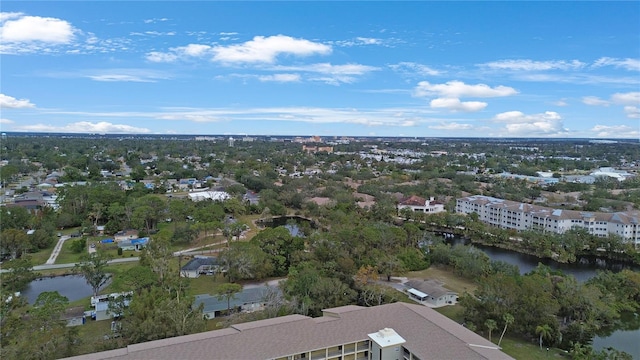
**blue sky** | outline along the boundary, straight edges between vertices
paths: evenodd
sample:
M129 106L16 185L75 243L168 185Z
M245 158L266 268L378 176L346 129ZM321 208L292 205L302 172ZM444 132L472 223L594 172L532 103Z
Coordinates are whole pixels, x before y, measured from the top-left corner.
M363 136L640 138L640 2L329 2L294 2L44 1L3 1L0 19L0 128L4 131L104 133Z

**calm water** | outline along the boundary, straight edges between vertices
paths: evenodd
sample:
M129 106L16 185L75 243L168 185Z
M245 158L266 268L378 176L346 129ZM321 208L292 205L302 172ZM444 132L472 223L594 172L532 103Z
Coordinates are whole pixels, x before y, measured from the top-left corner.
M84 277L77 275L70 275L68 276L64 276L40 278L32 281L22 293L27 299L30 304L34 303L41 292L58 291L63 296L67 297L70 302L94 295L93 294L93 290L85 281Z
M578 281L583 282L595 276L598 270L620 271L624 269L630 269L634 271L640 271L639 267L621 263L583 257L579 262L572 264L562 264L549 259L540 259L534 256L519 253L503 249L478 245L473 245L487 254L491 260L501 261L518 266L521 274L527 273L537 267L538 263L543 263L551 268L574 276ZM632 355L634 359L640 359L640 314L633 314L627 313L622 316L620 325L595 337L593 341L594 349L599 350L610 347L626 352ZM467 243L463 238L447 239L451 244L462 244Z
M640 314L634 314L628 313L623 315L622 319L622 325L611 334L602 334L593 338L593 347L598 350L610 347L626 352L632 355L634 359L640 359Z

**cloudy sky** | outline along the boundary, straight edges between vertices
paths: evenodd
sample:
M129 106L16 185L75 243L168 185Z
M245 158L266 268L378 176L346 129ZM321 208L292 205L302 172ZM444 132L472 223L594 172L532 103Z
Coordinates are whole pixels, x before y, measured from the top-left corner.
M59 2L3 1L0 23L0 130L5 131L99 133L393 136L640 138L640 5L637 1L617 2L273 2L65 1Z

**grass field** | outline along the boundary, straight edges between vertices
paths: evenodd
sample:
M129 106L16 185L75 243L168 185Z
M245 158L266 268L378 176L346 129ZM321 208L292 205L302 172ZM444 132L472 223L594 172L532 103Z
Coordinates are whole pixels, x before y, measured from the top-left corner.
M464 321L464 308L458 304L451 306L446 306L438 308L435 308L436 311L445 316L457 322L458 323L463 323Z
M31 257L33 266L34 265L41 265L46 263L46 262L49 258L58 240L57 238L52 241L52 244L48 247L44 249L42 249L37 252L27 254Z
M570 358L569 354L560 349L552 348L547 352L546 347L541 348L536 344L528 343L520 339L516 339L505 337L502 342L501 345L503 351L516 359L538 360L551 359L568 359ZM499 336L499 332L492 340L496 343Z
M57 257L55 263L57 264L74 263L79 261L82 253L73 253L71 249L72 242L74 241L74 238L65 241L60 252Z
M407 273L406 277L410 278L425 279L435 279L444 282L444 287L454 291L461 295L466 292L473 293L478 286L471 281L458 276L453 273L450 268L434 265L425 270Z

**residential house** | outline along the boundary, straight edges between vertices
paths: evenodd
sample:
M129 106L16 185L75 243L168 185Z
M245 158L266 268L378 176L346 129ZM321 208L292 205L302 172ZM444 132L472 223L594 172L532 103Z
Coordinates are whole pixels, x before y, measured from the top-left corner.
M66 321L66 326L70 327L71 326L75 326L84 325L86 322L86 314L84 310L84 306L74 306L76 307L67 308L61 316L61 320Z
M114 234L114 239L116 242L120 242L126 240L138 239L138 231L133 229L128 229L130 230L124 230Z
M94 309L90 313L92 319L97 321L111 319L115 317L119 316L119 314L114 313L110 306L112 302L117 300L123 296L122 303L123 306L129 306L133 292L129 292L115 293L100 295L96 297L92 296L90 300L91 307Z
M232 197L226 192L222 191L200 191L198 192L192 192L188 194L189 199L195 202L200 201L206 200L219 201L223 201L227 200Z
M229 309L231 312L252 312L264 309L266 296L269 291L277 291L280 295L280 289L276 287L260 286L261 287L246 288L230 299L228 304L226 298L208 294L195 295L193 307L198 308L202 303L203 307L203 315L210 319L219 317Z
M446 211L443 204L435 200L434 197L431 197L427 200L421 197L414 195L407 197L400 200L397 206L398 211L405 209L409 209L415 212L422 212L430 214L440 213Z
M149 241L149 237L143 237L145 238L127 239L118 242L117 244L119 248L123 249L125 251L139 251L143 249L147 245Z
M243 196L243 201L245 202L250 204L248 205L258 205L260 200L260 195L253 191L247 191Z
M434 280L411 280L405 283L407 293L410 298L422 304L428 305L432 307L438 307L455 304L458 298L458 294L455 292L443 287L441 282Z
M190 278L196 278L203 274L207 274L211 275L220 270L220 266L217 258L215 257L197 256L192 259L180 269L180 276Z

